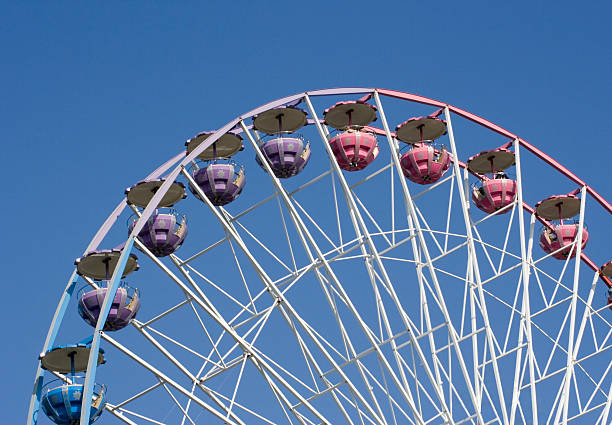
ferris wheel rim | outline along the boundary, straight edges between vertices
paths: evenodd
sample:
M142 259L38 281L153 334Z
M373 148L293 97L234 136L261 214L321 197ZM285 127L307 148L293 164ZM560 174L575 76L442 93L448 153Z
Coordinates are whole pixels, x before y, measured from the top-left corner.
M597 200L608 212L612 213L612 208L606 200L580 179L560 164L544 153L513 134L475 115L444 103L419 96L406 93L382 89L348 88L309 91L286 97L270 102L234 119L224 126L214 132L211 136L188 155L183 151L153 172L148 178L159 178L174 166L174 170L170 171L167 181L171 183L175 181L183 167L211 145L218 138L244 120L268 109L308 96L344 95L349 94L376 93L437 107L448 108L448 110L498 133L513 139L573 181L586 188L587 193ZM127 205L125 198L120 203L93 238L86 252L96 248L114 223L113 217L117 217ZM593 262L582 252L581 259L590 267L597 271L600 267L595 267ZM156 197L153 197L143 212L143 221L146 220L146 212L156 201ZM133 240L140 229L135 227L130 236ZM165 193L167 189L160 188L158 192L160 199ZM529 211L529 204L523 207ZM604 279L607 285L611 285Z
M595 199L608 213L612 214L612 204L585 182L560 163L535 146L511 132L475 114L444 102L418 95L400 91L378 88L352 87L322 89L307 91L279 98L252 109L244 114L240 115L217 130L207 132L211 134L201 143L187 154L183 150L151 173L144 181L160 177L175 164L175 168L169 173L174 177L168 178L166 186L162 185L143 212L144 219L137 222L130 237L135 237L141 229L144 223L153 210L153 205L161 199L178 176L181 168L186 166L200 155L218 139L238 126L240 122L274 108L302 101L307 96L324 96L366 94L366 97L377 93L381 95L440 108L448 108L449 111L512 140L516 140L522 146L575 183L586 188L586 193ZM89 244L84 254L96 249L103 238L112 226L116 218L128 205L124 198L110 215ZM587 256L586 252L581 252L581 260L595 272L601 268ZM608 288L612 288L612 279L601 274L601 279ZM523 201L523 208L529 213L535 213L535 208ZM384 130L374 127L366 126L379 135L385 135ZM466 169L466 163L459 161L460 166ZM548 225L547 221L537 217L544 225ZM304 125L310 125L314 122L308 122Z

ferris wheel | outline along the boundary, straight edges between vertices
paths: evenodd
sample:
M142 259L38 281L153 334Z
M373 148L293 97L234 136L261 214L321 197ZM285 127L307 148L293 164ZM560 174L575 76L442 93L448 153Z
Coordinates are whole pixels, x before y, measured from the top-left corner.
M612 397L612 326L611 263L603 235L609 235L611 204L577 176L524 139L480 117L446 103L398 91L364 88L343 88L305 92L273 101L235 118L217 130L199 133L177 148L181 152L128 190L77 261L54 314L39 360L28 415L28 423L214 424L341 424L610 424Z

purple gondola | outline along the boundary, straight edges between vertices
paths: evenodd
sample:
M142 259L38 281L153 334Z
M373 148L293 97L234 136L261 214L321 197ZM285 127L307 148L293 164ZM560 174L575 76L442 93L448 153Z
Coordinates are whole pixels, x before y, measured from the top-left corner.
M152 252L157 257L163 257L172 254L181 246L185 239L188 231L186 221L186 217L179 218L175 212L161 212L157 209L146 222L138 235L138 239L142 242L144 246ZM131 222L129 226L129 233L131 233L138 219L136 216Z
M246 182L243 166L239 166L233 161L228 160L233 155L243 149L241 136L229 132L222 135L210 146L198 155L201 165L192 172L192 176L198 186L213 205L222 206L234 201L241 193ZM215 132L213 130L200 133L186 142L186 150L188 155ZM189 189L198 199L202 200L197 190L190 184Z
M305 167L309 160L311 151L309 142L305 143L303 139L298 137L279 137L261 143L260 149L264 157L267 161L276 177L281 178L287 178L292 177L300 173ZM256 160L259 165L264 168L263 164L257 155Z
M192 176L196 183L213 205L222 206L234 201L240 194L245 186L246 180L243 166L239 166L232 161L225 163L215 162L207 165L193 172ZM194 188L190 186L190 190L198 199L202 200L200 196Z
M301 136L293 134L306 124L306 112L294 106L285 106L262 112L253 118L253 128L274 138L265 141L265 136L258 141L259 149L275 176L279 178L287 178L295 176L305 168L310 158L310 143L304 141ZM264 169L266 168L257 154L256 162Z
M116 331L125 328L133 318L135 318L141 306L140 298L138 289L133 289L123 283L117 290L114 298L103 329L105 331ZM108 288L99 288L90 291L81 293L79 297L78 308L79 315L91 326L95 327L99 318L101 308L107 294Z

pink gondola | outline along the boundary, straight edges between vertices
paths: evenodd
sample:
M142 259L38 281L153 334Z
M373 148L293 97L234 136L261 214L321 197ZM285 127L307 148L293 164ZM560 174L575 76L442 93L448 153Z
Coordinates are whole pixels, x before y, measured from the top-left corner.
M379 153L379 149L376 135L362 129L376 119L376 107L368 104L364 101L357 101L350 101L340 102L327 109L324 114L326 124L337 129L345 131L333 137L329 142L332 151L340 168L347 171L357 171L363 169L373 162Z
M506 208L516 200L518 186L517 182L511 179L505 174L504 170L513 165L515 160L513 151L503 148L499 148L494 150L484 151L470 158L467 163L468 169L474 173L480 176L482 181L480 185L474 187L472 193L472 200L477 207L488 214L496 213L503 214L508 212L511 208ZM492 177L487 176L489 173Z
M410 149L401 156L400 163L403 173L409 180L422 185L431 184L439 180L451 166L451 156L443 145L439 147L433 145L434 140L446 134L446 125L445 121L432 116L427 117L413 117L396 127L396 136L400 141L410 144Z
M564 220L572 218L579 213L581 200L573 194L552 196L537 203L536 206L536 214L541 218L551 221L543 230L540 235L539 242L541 248L547 253L554 253L551 257L562 260L575 257L577 252L577 247L575 243L578 239L579 223L564 223ZM588 241L589 235L585 225L583 226L582 235L581 250L584 249Z

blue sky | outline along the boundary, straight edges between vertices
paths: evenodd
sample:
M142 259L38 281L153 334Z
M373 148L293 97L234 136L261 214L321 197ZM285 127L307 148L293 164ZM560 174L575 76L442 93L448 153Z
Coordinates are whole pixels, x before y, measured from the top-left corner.
M264 103L286 95L316 88L362 86L395 89L441 100L476 113L532 142L590 184L607 199L612 199L610 176L610 113L612 58L609 2L555 2L476 2L434 3L405 1L385 2L109 2L93 4L62 2L9 3L0 2L0 125L3 135L3 154L5 242L1 245L6 299L2 311L5 345L1 352L6 383L0 392L5 406L14 406L4 413L4 423L20 423L24 419L36 363L56 303L78 257L104 219L121 198L124 189L139 180L183 147L184 140L200 131L217 128L238 115ZM550 184L559 176L551 172Z

